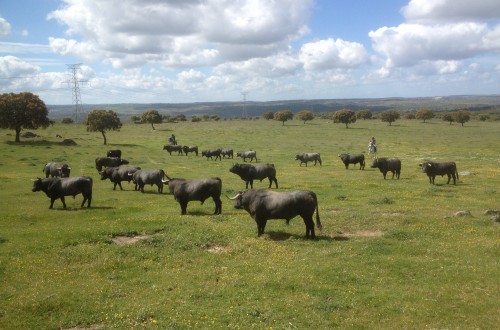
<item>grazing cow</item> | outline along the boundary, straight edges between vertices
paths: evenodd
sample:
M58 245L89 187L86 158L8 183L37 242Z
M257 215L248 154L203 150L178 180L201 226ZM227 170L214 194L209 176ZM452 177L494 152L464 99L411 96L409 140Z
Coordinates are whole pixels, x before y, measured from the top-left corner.
M52 209L55 200L60 199L65 209L66 207L65 196L73 196L74 199L76 195L81 193L84 199L81 205L82 208L87 200L87 207L90 207L92 196L92 188L93 182L91 177L87 176L80 176L82 177L60 178L47 178L43 179L39 178L34 181L32 192L43 191L51 200L50 207L48 208Z
M300 166L302 166L302 163L305 163L307 168L307 163L310 162L314 161L314 165L316 165L318 161L321 167L322 163L321 158L319 153L304 153L302 154L297 154L295 160L300 160Z
M169 145L164 145L163 150L167 150L167 153L168 151L171 156L172 152L176 152L179 154L177 155L182 155L183 150L181 145L175 145L167 144Z
M113 150L108 150L107 153L107 157L112 157L121 158L122 153L121 150L117 149Z
M170 191L174 196L175 200L180 204L181 210L181 216L186 214L187 205L189 201L201 201L202 205L205 200L211 197L215 204L215 210L214 214L221 214L222 208L222 202L220 198L222 190L222 182L220 178L211 178L196 180L188 180L177 178L172 178L167 183Z
M183 145L182 150L185 154L187 156L189 152L194 152L198 157L198 146L184 146Z
M129 162L128 160L115 157L99 157L95 159L96 168L99 172L101 171L103 167L117 167L121 165L125 165L130 163Z
M162 169L152 170L142 170L142 169L129 174L132 178L133 182L137 185L135 186L144 194L144 186L148 183L151 187L154 183L158 188L158 193L162 193L164 184L168 182L164 178L170 179L165 173Z
M132 179L132 174L141 169L140 167L109 167L104 169L100 172L101 180L111 179L109 180L114 183L113 190L116 190L116 186L119 185L121 191L123 189L121 183L122 181L126 181L130 183ZM134 189L137 190L137 185Z
M450 182L451 178L453 178L453 184L456 184L456 182L459 178L457 167L455 162L444 162L442 163L436 162L427 161L419 165L422 167L422 171L426 173L429 178L430 184L435 184L435 176L438 175L442 176L447 175L448 179L447 184L451 183Z
M340 154L337 156L339 156L344 164L346 169L348 169L349 164L355 164L359 163L360 165L360 170L364 170L365 166L365 158L363 154L357 154L353 155L349 154Z
M221 154L224 159L227 155L227 157L232 159L233 157L233 149L231 148L224 148L221 150Z
M62 177L60 178L68 177L70 176L70 172L71 168L66 164L62 163L50 162L45 164L43 169L42 172L44 172L47 179L49 176L54 177Z
M246 159L249 158L250 158L250 163L254 158L256 163L258 160L257 161L256 151L250 150L248 151L243 151L237 152L237 157L241 157L246 163Z
M229 199L236 200L234 208L241 209L245 209L256 222L259 236L263 234L267 221L271 219L284 219L288 222L298 214L303 218L306 228L306 237L315 238L315 232L313 218L314 213L316 209L316 226L321 231L322 227L319 215L317 198L315 193L311 191L301 191L279 192L257 189L251 189L240 193Z
M269 180L269 187L270 189L273 181L278 189L278 183L276 177L276 170L273 164L252 165L250 164L236 164L231 167L229 171L239 176L246 184L246 189L248 189L248 185L250 182L250 187L253 188L253 180L259 180L262 182L263 179L268 178Z
M371 168L378 168L383 175L384 179L386 179L386 175L388 171L392 172L392 179L394 179L394 175L398 179L400 178L401 166L401 160L397 158L375 158L372 163Z
M209 159L211 159L217 160L218 157L220 161L222 159L221 154L222 149L218 148L219 149L208 150L204 150L201 152L201 156L203 157L207 157L207 161ZM215 159L213 158L214 156L215 158Z

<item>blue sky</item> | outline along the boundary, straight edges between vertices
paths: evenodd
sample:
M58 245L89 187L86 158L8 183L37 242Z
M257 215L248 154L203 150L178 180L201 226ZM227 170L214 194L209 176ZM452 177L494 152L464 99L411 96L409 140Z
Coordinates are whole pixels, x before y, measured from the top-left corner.
M357 0L346 1L330 0L99 0L3 0L0 4L0 93L29 91L38 95L48 104L72 104L71 75L67 64L81 64L78 75L83 104L230 101L240 101L244 91L249 101L266 101L290 99L411 97L471 94L500 94L500 2L496 0L393 0L379 1Z

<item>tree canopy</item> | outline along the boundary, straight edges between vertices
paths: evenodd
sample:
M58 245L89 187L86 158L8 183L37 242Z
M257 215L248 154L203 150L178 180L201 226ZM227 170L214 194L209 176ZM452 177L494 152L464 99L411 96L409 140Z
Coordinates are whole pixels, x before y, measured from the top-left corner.
M369 110L361 110L356 113L356 117L359 119L364 119L364 120L373 118L372 117L372 112Z
M462 110L458 110L454 115L455 121L463 126L466 121L467 123L470 119L470 114L468 111Z
M263 114L263 118L267 120L271 120L274 119L274 113L272 112L264 112Z
M278 121L281 121L283 126L286 121L293 119L293 115L292 111L288 110L281 110L283 111L279 111L274 114L274 119Z
M434 118L434 113L431 109L425 108L424 108L417 111L416 116L417 119L422 119L425 124L426 120Z
M22 129L35 129L48 127L50 123L48 116L48 110L45 104L38 96L28 92L17 93L9 93L0 95L0 128L15 130L15 142L20 142L20 133Z
M345 124L346 128L348 128L348 124L357 122L356 121L356 114L354 111L346 109L345 109L334 112L333 119L332 117L334 123L341 123Z
M445 121L449 122L450 126L452 123L455 119L453 114L451 113L446 113L442 116L442 120Z
M296 114L296 118L297 118L305 123L304 124L308 121L310 121L314 119L314 117L315 117L313 112L309 110L302 110Z
M391 127L392 122L396 121L400 117L400 113L396 111L392 110L388 110L381 113L380 117L383 122L388 122Z
M141 115L141 122L151 124L152 129L155 130L154 124L157 124L162 123L163 119L163 118L159 113L157 110L152 109L145 112Z
M122 124L116 112L109 110L96 109L90 112L87 118L84 123L87 125L87 131L94 132L101 132L104 140L104 146L107 142L105 131L110 130L118 130L121 128Z

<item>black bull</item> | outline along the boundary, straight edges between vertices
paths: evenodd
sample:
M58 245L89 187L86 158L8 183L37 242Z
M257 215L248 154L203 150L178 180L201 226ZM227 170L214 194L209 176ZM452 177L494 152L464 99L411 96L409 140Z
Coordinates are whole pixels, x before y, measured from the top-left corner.
M363 154L341 154L337 155L339 156L344 164L346 169L348 169L349 164L355 164L359 163L360 165L360 170L364 169L365 165L365 158Z
M456 184L456 182L459 178L457 167L455 162L445 162L441 163L428 161L421 164L420 165L424 173L426 173L429 178L429 184L435 184L435 176L438 175L442 176L447 175L448 179L447 184L451 183L450 182L451 178L453 178L453 184Z
M129 173L133 181L136 185L137 189L144 193L144 187L146 184L153 185L157 185L158 189L158 193L162 193L164 184L168 182L164 178L170 179L161 168L156 170L138 170L133 173Z
M109 180L114 183L113 191L114 189L115 191L117 184L120 188L120 190L123 190L121 183L123 181L131 182L132 178L132 174L138 170L142 168L138 167L108 167L100 172L101 180L111 179ZM137 190L137 187L134 188Z
M81 177L59 178L47 178L43 179L39 178L34 181L32 190L33 192L42 191L51 199L50 208L52 208L55 200L59 198L66 209L65 196L75 196L81 193L84 199L81 205L82 208L87 200L87 207L90 207L92 196L92 190L93 182L91 177L85 176Z
M258 165L244 164L236 164L231 167L229 171L239 176L246 184L246 189L248 189L248 185L250 182L250 187L253 188L253 181L258 180L262 181L263 179L268 178L269 180L269 189L274 181L276 188L278 188L278 183L276 177L276 170L273 164Z
M259 236L263 234L268 220L273 219L284 219L288 222L299 214L303 219L306 227L306 237L315 238L315 233L313 215L316 210L316 226L321 231L322 227L319 215L317 197L315 193L311 191L301 191L279 192L264 190L251 189L239 193L230 199L235 200L235 208L240 209L245 209L252 217L256 222Z
M170 191L174 196L175 200L180 204L181 210L181 214L184 215L187 213L187 206L189 201L200 201L202 205L205 200L211 197L215 204L215 210L214 214L221 214L222 208L222 202L220 198L222 190L222 182L220 178L211 178L195 180L189 180L177 178L172 178L167 183Z
M384 175L383 176L385 180L387 172L391 172L392 174L392 179L394 179L394 175L398 179L400 178L401 166L401 160L397 158L375 158L372 163L371 168L379 168L380 172Z
M130 163L129 162L128 160L115 157L99 157L95 159L96 169L99 171L101 171L103 167L117 167L121 165L125 165Z

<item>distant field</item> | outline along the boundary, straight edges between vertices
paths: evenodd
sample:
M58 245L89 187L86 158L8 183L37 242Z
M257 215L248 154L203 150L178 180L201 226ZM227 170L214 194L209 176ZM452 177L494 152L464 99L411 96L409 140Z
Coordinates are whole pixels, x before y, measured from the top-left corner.
M0 329L128 329L132 328L193 329L220 328L243 329L375 328L392 329L494 329L500 324L498 309L500 240L499 226L485 210L500 210L500 160L499 139L500 123L472 121L463 126L432 120L428 122L399 120L390 126L378 120L360 120L348 128L319 118L305 124L296 120L282 123L260 119L189 123L146 125L125 124L120 132L107 132L108 145L104 147L101 133L86 132L85 126L57 124L45 130L32 131L42 136L14 143L14 131L0 130L0 279ZM120 149L131 164L147 169L163 168L169 176L189 178L221 177L225 197L244 189L246 184L228 170L239 159L211 161L201 157L170 155L161 149L173 132L180 144L197 145L202 149L231 146L235 151L255 149L260 163L274 163L281 191L308 189L317 193L323 230L316 240L304 240L305 225L298 217L287 226L284 220L268 221L265 235L258 237L255 223L245 211L234 209L230 200L223 198L222 214L214 216L213 200L189 203L187 216L180 216L180 207L169 193L158 194L155 187L147 186L144 194L133 190L133 184L123 183L124 191L112 191L112 182L100 180L93 161L110 149ZM94 177L93 207L80 209L81 196L66 198L67 211L58 200L49 211L49 200L42 192L31 193L31 179L42 176L43 165L49 161L68 162L74 175L88 175ZM371 168L366 149L369 137L377 137L380 157L399 157L402 161L401 180L384 180L380 171ZM456 161L460 175L457 185L446 185L446 178L437 177L433 186L417 166L423 160ZM341 153L365 153L368 162L363 172L357 164L346 170L337 155ZM294 155L304 152L320 152L324 166L300 166ZM62 146L56 134L73 139L78 146ZM267 188L268 181L254 182L254 188ZM460 210L471 215L455 216Z

